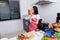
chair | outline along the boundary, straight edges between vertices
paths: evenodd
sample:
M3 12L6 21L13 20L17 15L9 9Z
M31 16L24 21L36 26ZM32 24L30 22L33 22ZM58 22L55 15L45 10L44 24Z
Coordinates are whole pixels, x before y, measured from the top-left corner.
M48 28L49 23L42 23L42 19L40 19L38 25L38 29L43 30L44 32L45 28Z
M42 21L42 19L40 19L38 23L38 29L39 29L43 30Z

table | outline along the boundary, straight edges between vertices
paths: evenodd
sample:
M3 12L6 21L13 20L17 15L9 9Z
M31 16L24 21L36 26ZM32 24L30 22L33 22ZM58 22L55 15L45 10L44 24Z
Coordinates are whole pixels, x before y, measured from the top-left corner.
M10 38L9 40L17 40L17 37L12 37L14 38Z
M33 31L31 32L27 32L30 33L31 33L35 35L35 37L29 40L42 40L40 39L44 36L44 32L42 31L36 31L38 32ZM15 37L11 38L8 40L17 40L17 38ZM24 33L25 36L27 33Z
M8 38L3 38L1 39L0 40L8 40Z

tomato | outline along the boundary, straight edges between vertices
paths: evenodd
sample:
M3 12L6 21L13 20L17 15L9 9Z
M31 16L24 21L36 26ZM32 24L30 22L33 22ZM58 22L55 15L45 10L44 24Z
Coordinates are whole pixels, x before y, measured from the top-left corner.
M23 35L20 36L21 40L26 40L26 37Z

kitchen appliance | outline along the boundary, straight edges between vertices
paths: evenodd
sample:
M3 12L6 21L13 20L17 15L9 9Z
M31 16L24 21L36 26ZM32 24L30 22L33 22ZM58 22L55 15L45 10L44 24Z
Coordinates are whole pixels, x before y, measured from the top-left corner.
M42 5L49 4L55 2L55 0L37 0L39 1L34 4L38 5Z

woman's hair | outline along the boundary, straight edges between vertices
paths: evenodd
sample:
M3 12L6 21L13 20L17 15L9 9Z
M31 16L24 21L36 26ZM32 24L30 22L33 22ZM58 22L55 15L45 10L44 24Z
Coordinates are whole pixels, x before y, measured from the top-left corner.
M38 8L35 6L33 6L34 14L38 14Z

